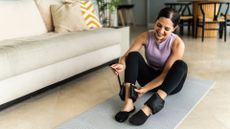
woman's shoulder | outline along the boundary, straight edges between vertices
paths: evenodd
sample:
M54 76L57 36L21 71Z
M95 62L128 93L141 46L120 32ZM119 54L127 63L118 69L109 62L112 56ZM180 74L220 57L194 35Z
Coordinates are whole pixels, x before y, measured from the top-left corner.
M141 33L138 35L141 37L147 37L149 33L148 31L145 31Z
M173 42L180 43L184 43L180 36L176 35L178 34L172 33L171 32L171 37L174 39Z
M174 33L175 37L175 40L173 42L173 47L175 47L182 46L180 47L184 48L184 42L181 38L181 37L175 34Z
M135 45L133 46L140 44L138 45L142 44L140 45L145 45L147 41L148 33L147 32L143 32L141 33L135 37L135 38L132 44Z

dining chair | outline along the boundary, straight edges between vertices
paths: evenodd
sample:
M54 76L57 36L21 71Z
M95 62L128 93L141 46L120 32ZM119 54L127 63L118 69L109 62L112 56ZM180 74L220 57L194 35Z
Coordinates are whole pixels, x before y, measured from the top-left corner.
M218 31L219 35L220 40L221 39L224 32L224 41L226 42L227 25L227 21L225 16L226 16L229 9L229 3L227 2L201 2L203 3L199 3L199 7L201 14L201 16L198 16L196 22L196 30L198 30L198 28L201 28L201 35L202 43L204 40L204 35L205 31L211 31L215 30ZM204 11L206 7L211 7L208 11ZM207 28L207 25L215 25L213 26L208 26ZM197 37L197 32L195 35L196 39ZM223 14L224 14L224 16L220 15Z
M230 26L230 10L228 8L228 11L226 15L222 13L221 12L221 16L224 16L226 19L226 25L227 27ZM230 7L230 2L226 3L229 4Z

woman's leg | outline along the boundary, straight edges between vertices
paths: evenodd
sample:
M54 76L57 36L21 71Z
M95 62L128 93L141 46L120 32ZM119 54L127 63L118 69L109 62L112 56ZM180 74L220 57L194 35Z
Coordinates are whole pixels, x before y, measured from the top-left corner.
M157 94L164 100L167 95L174 94L180 91L182 88L187 76L187 69L188 71L187 65L184 61L180 60L177 60L172 66L168 73L167 74L161 86L159 88L158 86ZM151 110L152 109L155 107L152 105L156 104L153 102L156 100L150 98L145 104L149 106L150 106ZM147 109L146 105L145 108L146 109Z
M154 73L157 73L151 69L146 63L142 55L138 52L130 52L126 58L126 62L125 77L125 85L135 84L138 79L139 84L140 82L143 83L147 80L145 79L140 80L140 78L150 78L146 75L149 75L151 72L153 75L151 76L156 76ZM133 103L132 99L129 98L129 93L126 92L129 90L126 90L125 102L123 107L122 110L125 111L131 111L129 110L133 109ZM152 77L151 81L154 78Z
M168 95L173 94L174 94L180 91L182 88L187 76L187 72L188 70L187 65L184 61L180 60L177 60L173 65L166 76L164 81L160 87L158 88L163 91Z
M138 52L130 52L126 59L126 63L125 78L125 82L128 83L135 84L137 80L138 82L141 86L143 86L155 78L160 75L161 71L158 71L153 69L147 65L142 55Z
M129 88L130 84L135 84L138 79L139 84L142 85L146 84L147 83L153 79L155 77L160 74L160 72L154 70L147 65L144 59L140 53L138 52L130 52L128 56L126 57L126 61L125 80L125 96L126 94L125 98L124 105L120 112L117 113L115 117L116 120L120 122L122 122L126 120L131 112L134 110L134 106L133 101L130 97L129 99Z
M130 52L126 58L126 62L125 77L125 81L124 86L122 91L120 91L124 96L123 92L125 92L125 97L124 104L120 112L118 112L115 116L116 121L121 122L123 122L128 119L130 113L132 113L135 109L133 102L129 95L130 89L130 84L135 84L138 77L139 69L143 67L143 66L145 67L147 66L143 58L140 54L139 52Z
M164 99L167 95L172 94L174 94L178 92L182 89L184 83L187 75L187 65L184 61L180 60L177 60L173 65L166 76L163 83L162 84L158 89L157 93L154 92L152 96L145 102L145 104L139 112L138 112L130 118L130 122L135 125L140 125L144 123L148 118L150 114L154 114L158 112L163 108L164 104Z
M161 74L162 71L152 69L152 68L147 65L142 55L138 52L130 52L127 57L126 60L125 78L125 84L134 84L135 86L136 80L142 86L143 86ZM130 111L133 107L133 101L128 96L129 93L126 93L124 108L123 106L122 110L126 111Z

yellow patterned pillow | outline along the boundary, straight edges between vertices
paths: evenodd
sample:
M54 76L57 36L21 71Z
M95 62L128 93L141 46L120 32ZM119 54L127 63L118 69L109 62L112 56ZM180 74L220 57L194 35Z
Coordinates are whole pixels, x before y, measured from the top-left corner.
M80 3L80 7L83 18L83 19L85 23L89 30L90 29L101 28L102 26L100 22L98 17L96 16L95 11L93 7L93 5L91 1L83 0L85 1L81 0Z

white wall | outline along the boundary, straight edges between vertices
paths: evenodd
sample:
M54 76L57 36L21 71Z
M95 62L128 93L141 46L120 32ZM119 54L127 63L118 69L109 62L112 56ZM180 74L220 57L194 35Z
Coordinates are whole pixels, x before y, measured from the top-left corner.
M134 16L136 26L137 25L147 25L147 0L123 0L122 3L123 4L134 4L133 12Z
M167 2L175 2L179 0L147 0L147 25L150 26L151 26L154 21L156 18L158 14L158 13L161 9L165 7L164 3Z
M134 7L133 11L136 24L137 25L146 25L147 21L147 0L132 0L132 1L134 5Z

